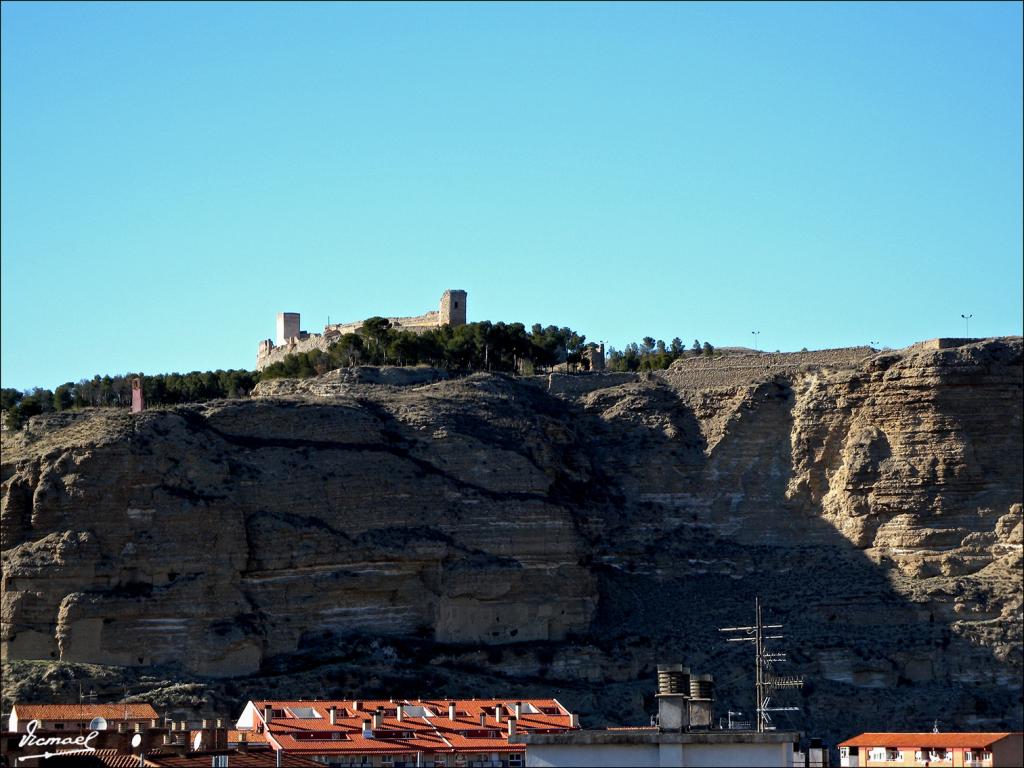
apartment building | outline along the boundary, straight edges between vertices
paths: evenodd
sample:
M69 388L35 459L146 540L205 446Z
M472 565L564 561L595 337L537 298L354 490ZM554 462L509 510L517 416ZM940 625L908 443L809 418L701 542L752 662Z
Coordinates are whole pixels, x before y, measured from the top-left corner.
M237 732L253 734L252 740L264 739L274 751L307 757L326 765L395 768L410 766L437 768L518 768L524 765L525 746L508 740L520 733L554 734L579 729L579 718L554 699L512 700L508 699L281 701L248 701L236 725Z
M839 744L840 765L858 768L897 768L901 766L918 766L960 768L1019 768L1024 765L1024 733L1002 732L897 733L871 732L858 735Z

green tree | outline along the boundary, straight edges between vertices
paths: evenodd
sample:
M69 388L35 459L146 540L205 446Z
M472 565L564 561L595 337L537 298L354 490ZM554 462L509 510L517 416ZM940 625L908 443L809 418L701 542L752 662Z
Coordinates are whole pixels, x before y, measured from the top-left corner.
M69 382L59 386L54 390L53 397L53 403L55 411L62 411L70 409L74 404L75 400L73 392L74 384Z
M3 388L0 392L0 410L5 412L14 408L22 399L25 393L13 388Z
M380 316L376 316L365 320L358 332L371 343L371 354L375 362L379 360L386 362L386 345L388 337L388 333L392 326L388 319Z

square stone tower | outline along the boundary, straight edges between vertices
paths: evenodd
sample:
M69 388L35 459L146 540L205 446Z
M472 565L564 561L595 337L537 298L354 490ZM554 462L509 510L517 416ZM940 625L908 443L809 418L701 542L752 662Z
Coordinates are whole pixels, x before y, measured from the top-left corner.
M299 336L300 330L300 313L283 312L277 314L277 335L276 344L279 346L285 344L288 339Z
M458 326L466 324L466 306L467 292L463 290L451 289L445 291L441 298L440 302L438 324L443 325Z

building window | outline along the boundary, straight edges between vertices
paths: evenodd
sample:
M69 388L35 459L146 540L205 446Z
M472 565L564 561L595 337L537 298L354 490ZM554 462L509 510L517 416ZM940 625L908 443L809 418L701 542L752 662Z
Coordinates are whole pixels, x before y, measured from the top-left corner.
M212 758L212 768L228 768L229 760L227 755L213 755Z
M64 728L64 724L62 723L53 723L53 728L57 730L63 730Z

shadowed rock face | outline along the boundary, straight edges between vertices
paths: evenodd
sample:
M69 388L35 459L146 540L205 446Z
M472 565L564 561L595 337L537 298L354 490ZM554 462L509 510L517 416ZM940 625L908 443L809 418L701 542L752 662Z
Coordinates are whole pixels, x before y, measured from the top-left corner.
M5 659L47 659L142 668L171 664L181 677L255 675L247 684L310 697L349 689L331 659L373 637L408 695L427 694L417 670L431 668L430 685L476 694L559 690L563 700L602 721L645 722L656 662L679 660L717 676L719 708L750 709L750 649L723 644L716 627L750 623L755 594L764 596L771 619L785 623L792 666L811 682L804 691L780 695L803 711L782 723L838 736L855 730L924 729L938 716L951 728L1021 727L1022 340L1014 337L941 350L875 354L856 365L769 368L733 386L701 387L682 366L658 375L593 377L583 386L480 375L446 381L439 375L346 370L305 382L267 382L253 398L130 415L103 411L38 418L3 443L3 645ZM324 663L315 683L298 672ZM723 377L703 361L700 377ZM402 678L402 653L416 655ZM347 659L372 668L371 657Z

